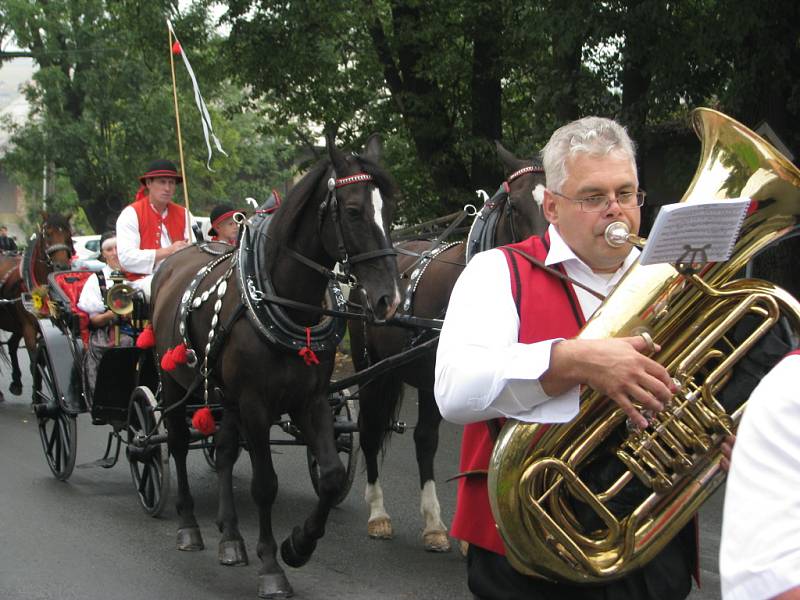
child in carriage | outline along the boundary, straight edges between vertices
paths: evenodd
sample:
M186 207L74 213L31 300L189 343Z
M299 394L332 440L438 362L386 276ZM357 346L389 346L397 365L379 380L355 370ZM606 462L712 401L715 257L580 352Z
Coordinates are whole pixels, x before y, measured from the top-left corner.
M234 218L235 214L243 211L237 211L232 205L225 203L215 205L210 214L211 229L209 231L212 241L217 241L227 243L235 246L238 240L239 224Z
M133 329L126 323L120 323L120 317L106 305L107 290L113 286L112 273L115 278L123 272L118 258L115 232L109 231L101 235L101 255L98 259L106 263L103 270L92 275L86 282L81 292L77 307L89 315L90 331L89 345L84 358L84 368L88 397L93 397L99 362L106 350L111 347L129 347L134 344L135 336ZM135 289L141 289L137 281L130 282L125 281ZM115 326L119 326L119 335L117 340Z

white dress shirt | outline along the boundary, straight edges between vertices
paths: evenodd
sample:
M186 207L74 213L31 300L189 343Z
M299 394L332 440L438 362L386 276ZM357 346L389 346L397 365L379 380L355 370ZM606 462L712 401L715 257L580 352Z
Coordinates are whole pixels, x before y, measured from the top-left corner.
M784 359L765 376L751 395L739 428L731 460L731 467L726 486L720 549L720 572L723 600L760 600L773 597L800 585L800 433L800 394L797 389L800 378L800 355L793 355Z
M504 253L496 248L476 255L461 274L452 292L438 346L435 373L435 397L443 417L452 423L466 424L505 416L528 422L567 422L578 413L579 385L559 396L549 397L542 389L538 379L549 367L551 345L563 338L528 344L518 343L519 319L511 290L510 275ZM570 277L605 296L609 294L639 255L638 249L632 248L619 270L609 276L596 274L568 247L552 224L549 228L550 246L545 262L549 267L561 263ZM584 317L588 319L600 305L600 300L578 286L574 287Z
M87 279L81 291L77 307L91 316L103 313L107 310L101 291L98 276L95 274ZM110 266L105 265L102 271L105 277L107 290L114 284L110 277L113 271ZM126 282L136 289L141 289L140 280L133 282Z
M152 274L158 266L155 262L156 249L141 249L138 216L133 206L129 205L122 210L116 222L117 252L120 263L127 272L139 274ZM161 247L167 247L175 241L171 239L164 223L162 221L160 240ZM184 239L191 240L190 231L191 216L189 215ZM160 216L166 217L167 209ZM180 210L186 210L182 206Z

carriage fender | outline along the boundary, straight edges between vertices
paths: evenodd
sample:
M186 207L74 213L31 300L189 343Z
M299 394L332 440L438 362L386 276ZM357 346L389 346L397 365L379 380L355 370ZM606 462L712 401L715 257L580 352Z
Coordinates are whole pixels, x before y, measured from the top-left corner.
M40 335L38 339L36 348L37 358L41 348L45 350L45 359L53 379L54 391L62 409L68 414L75 415L87 411L82 391L81 357L74 345L73 338L65 333L48 319L39 319L38 324Z

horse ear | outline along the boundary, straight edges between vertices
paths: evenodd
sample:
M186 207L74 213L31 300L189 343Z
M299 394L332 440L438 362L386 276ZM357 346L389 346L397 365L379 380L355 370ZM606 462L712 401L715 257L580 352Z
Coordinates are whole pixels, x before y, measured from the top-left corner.
M336 147L333 134L329 132L326 135L326 142L329 155L332 163L336 172L341 174L347 172L347 162L344 154Z
M507 174L518 170L526 166L529 166L530 162L518 158L504 147L499 140L495 140L495 143L498 155L505 167Z
M48 217L48 214L46 210L40 209L40 215L42 222L46 222Z
M378 133L373 133L368 138L365 145L365 157L376 163L380 162L380 159L382 155L383 147L383 141L382 136Z
M65 218L68 223L70 222L73 215L72 213L67 213L65 216Z

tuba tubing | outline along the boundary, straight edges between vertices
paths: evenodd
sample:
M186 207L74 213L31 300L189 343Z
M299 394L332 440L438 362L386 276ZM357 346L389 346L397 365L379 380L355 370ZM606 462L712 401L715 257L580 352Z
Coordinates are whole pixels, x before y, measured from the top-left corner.
M693 114L693 124L702 144L700 164L681 202L749 196L753 203L729 261L705 265L699 272L682 274L670 265L634 265L583 328L578 339L600 339L648 333L662 349L653 358L666 367L679 388L668 405L643 432L626 426L626 417L616 404L589 388L582 390L579 414L569 423L553 425L508 421L498 437L489 462L488 489L492 512L512 565L523 574L576 583L603 583L623 576L654 558L726 479L720 465L722 438L735 431L747 402L727 411L716 398L732 375L732 369L781 317L785 317L794 333L800 332L800 305L790 294L766 281L734 278L754 256L798 228L800 221L800 171L760 136L720 112L698 108ZM581 475L585 467L602 455L616 457L621 474L604 489L594 490ZM608 503L630 484L645 490L641 501L629 511L615 516ZM727 336L745 316L759 323L737 347ZM611 224L605 236L620 244L645 241ZM595 517L591 527L583 526L574 506L580 502Z

